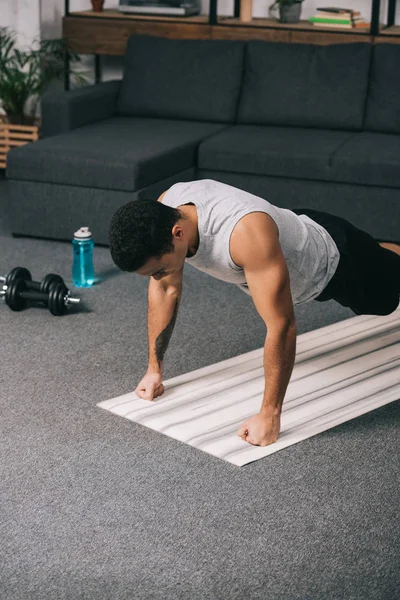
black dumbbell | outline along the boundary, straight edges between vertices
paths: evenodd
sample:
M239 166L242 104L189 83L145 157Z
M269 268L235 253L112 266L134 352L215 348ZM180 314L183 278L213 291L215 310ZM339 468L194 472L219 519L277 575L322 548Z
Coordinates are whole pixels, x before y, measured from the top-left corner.
M35 290L44 293L48 293L51 285L55 283L61 283L65 285L63 278L59 275L50 273L43 278L41 282L32 281L32 277L30 272L28 269L21 267L15 267L5 276L0 276L0 281L2 281L8 286L13 281L17 279L22 279L26 282L28 290Z
M28 301L32 301L43 302L54 316L60 316L66 313L69 304L81 302L79 298L74 298L70 297L70 292L64 284L60 283L55 283L51 285L48 294L27 289L26 281L22 279L14 279L9 286L4 286L2 291L0 291L0 298L3 298L8 306L15 311L22 311Z

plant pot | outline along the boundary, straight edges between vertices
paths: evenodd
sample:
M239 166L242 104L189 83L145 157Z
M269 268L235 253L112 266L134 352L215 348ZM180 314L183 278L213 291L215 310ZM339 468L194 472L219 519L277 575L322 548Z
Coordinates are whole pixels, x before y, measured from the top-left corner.
M280 18L280 22L285 23L298 23L300 20L301 11L302 3L300 2L295 2L295 3L283 5L279 5Z
M91 0L93 12L102 12L103 10L104 4L104 0Z

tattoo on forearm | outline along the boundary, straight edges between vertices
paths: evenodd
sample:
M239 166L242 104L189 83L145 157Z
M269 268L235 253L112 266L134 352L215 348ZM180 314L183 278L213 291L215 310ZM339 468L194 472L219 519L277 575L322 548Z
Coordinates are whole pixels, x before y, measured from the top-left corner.
M164 358L165 353L174 328L175 323L177 316L179 304L179 300L180 299L176 298L173 314L169 324L167 326L159 335L156 340L155 344L156 352L156 357L159 364Z

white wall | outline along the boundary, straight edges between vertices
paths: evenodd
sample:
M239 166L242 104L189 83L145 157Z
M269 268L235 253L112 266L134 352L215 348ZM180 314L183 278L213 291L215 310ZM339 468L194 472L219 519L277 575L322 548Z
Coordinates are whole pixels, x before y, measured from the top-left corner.
M363 16L369 21L372 3L365 0L336 0L332 2L329 0L304 0L302 10L302 16L307 19L314 13L316 8L321 6L342 6L346 8L350 6L355 10L360 10ZM268 7L274 0L253 0L253 17L268 17ZM233 15L234 0L218 0L218 13L221 15ZM70 0L70 11L86 10L90 8L90 0ZM114 9L118 4L117 0L105 0L105 8ZM42 4L51 5L57 4L60 5L64 3L59 0L42 0ZM202 13L208 13L209 0L202 0ZM400 5L397 12L397 16L400 17ZM386 6L386 0L382 0L382 4Z
M0 26L4 26L12 28L17 34L18 44L21 49L31 45L35 39L40 38L41 31L40 0L0 0ZM55 0L49 0L50 3Z

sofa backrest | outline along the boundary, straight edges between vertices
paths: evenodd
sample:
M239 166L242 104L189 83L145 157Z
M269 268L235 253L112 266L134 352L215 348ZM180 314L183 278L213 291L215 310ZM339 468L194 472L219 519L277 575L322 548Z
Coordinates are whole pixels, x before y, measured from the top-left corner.
M313 44L270 42L255 40L247 43L244 65L244 77L237 119L238 123L325 128L351 130L358 130L362 129L367 90L370 56L370 43L333 44L324 46Z
M168 39L149 36L134 35L129 38L124 61L124 74L117 102L117 114L131 116L182 119L226 123L234 122L241 85L245 42L226 40L182 40Z
M364 129L370 131L400 134L400 45L396 44L383 43L379 43L373 46L372 55L372 60Z

